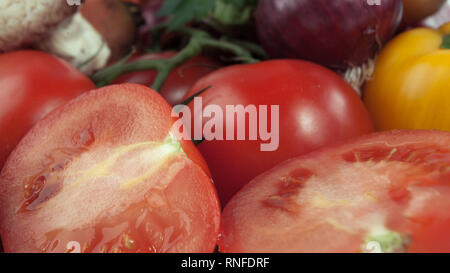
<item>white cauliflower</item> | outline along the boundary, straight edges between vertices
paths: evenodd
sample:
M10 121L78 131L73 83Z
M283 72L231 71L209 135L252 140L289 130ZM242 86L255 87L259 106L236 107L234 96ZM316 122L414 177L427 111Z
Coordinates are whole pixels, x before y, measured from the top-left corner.
M32 44L43 38L46 34L57 26L62 21L77 10L77 6L69 6L65 0L0 0L0 52L12 50L24 45Z

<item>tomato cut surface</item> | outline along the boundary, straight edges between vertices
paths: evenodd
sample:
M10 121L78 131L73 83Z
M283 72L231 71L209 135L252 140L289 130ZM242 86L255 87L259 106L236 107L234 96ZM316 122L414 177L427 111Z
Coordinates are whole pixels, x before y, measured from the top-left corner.
M132 84L110 86L87 93L52 112L32 129L19 144L5 165L0 182L0 232L6 252L209 252L214 250L219 229L220 209L215 191L204 161L191 142L179 142L172 137L171 128L174 121L170 116L171 108L156 92L144 86Z
M450 133L435 131L395 131L366 136L348 143L322 149L305 156L286 161L269 171L257 177L236 194L224 209L222 221L222 235L219 245L220 251L227 252L442 252L450 252Z

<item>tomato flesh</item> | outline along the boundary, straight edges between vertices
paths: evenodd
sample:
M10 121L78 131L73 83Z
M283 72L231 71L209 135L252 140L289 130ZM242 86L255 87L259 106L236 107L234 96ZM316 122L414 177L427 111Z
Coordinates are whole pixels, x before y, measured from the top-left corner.
M170 116L171 108L157 93L143 86L132 84L103 87L88 93L55 110L35 126L20 143L3 170L0 182L0 231L6 252L209 252L214 250L219 229L220 209L214 187L203 159L190 142L180 142L172 137L171 126L174 121Z
M221 251L228 252L370 252L372 242L378 244L382 252L450 252L450 186L450 133L431 131L397 131L367 136L348 143L326 148L308 155L287 161L256 178L240 191L224 209L222 223L223 234L219 245Z

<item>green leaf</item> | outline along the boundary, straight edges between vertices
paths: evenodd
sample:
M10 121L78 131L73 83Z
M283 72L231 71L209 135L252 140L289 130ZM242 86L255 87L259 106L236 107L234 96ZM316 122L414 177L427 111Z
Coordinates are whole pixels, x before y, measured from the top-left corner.
M443 37L443 41L441 45L441 48L444 49L450 49L450 34L448 34Z
M258 0L219 0L225 3L234 5L239 7L250 6L256 6L258 2Z
M217 0L213 16L217 21L223 25L245 25L250 20L257 5L257 0Z
M157 16L170 16L171 18L168 27L169 30L174 29L181 26L186 23L192 20L200 21L207 16L214 10L216 0L165 0L161 9L158 11Z
M163 1L163 6L158 10L157 15L157 16L162 17L160 16L165 16L173 14L174 12L180 4L181 4L183 0L167 0Z

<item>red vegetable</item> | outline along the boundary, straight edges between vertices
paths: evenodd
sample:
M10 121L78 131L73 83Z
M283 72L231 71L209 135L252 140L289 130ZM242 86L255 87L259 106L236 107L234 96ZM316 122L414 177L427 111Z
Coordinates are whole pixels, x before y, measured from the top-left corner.
M193 84L203 76L220 67L220 64L212 59L200 55L193 58L173 70L169 75L161 89L160 93L172 106L183 102L183 98ZM156 70L147 70L145 71L139 71L126 74L121 76L114 81L114 83L139 83L147 86L151 86L156 76ZM142 55L132 59L129 61L145 60L169 58L175 55L175 52L164 52L162 53L155 53Z
M246 140L206 140L197 146L207 162L220 197L222 204L226 204L231 197L243 186L256 176L286 159L303 154L336 141L372 132L373 126L367 111L357 95L348 84L343 81L341 77L327 69L313 63L295 60L277 60L245 65L237 65L224 68L211 73L201 79L194 85L186 96L186 98L205 88L211 87L198 96L203 99L203 109L211 105L218 105L225 114L227 105L256 106L259 119L262 114L258 107L267 104L269 115L272 105L279 105L279 120L275 120L279 127L279 145L275 151L261 151L261 143L275 143L274 138L264 141L259 138L255 140L249 140L249 121L239 120L245 122ZM270 115L267 117L269 126L273 127ZM234 124L233 120L226 119L226 124ZM203 118L203 126L208 122L209 118ZM193 101L189 105L193 114ZM225 136L227 125L223 125L224 133Z
M219 231L220 209L215 190L203 159L190 141L179 142L172 137L171 127L174 121L170 114L172 109L157 93L140 84L113 85L84 94L52 112L37 124L23 139L11 155L0 176L0 232L6 252L62 252L67 251L96 252L213 252Z
M10 153L21 139L35 123L56 107L79 95L85 91L95 88L95 85L84 75L69 64L62 60L51 55L38 51L14 51L16 52L7 53L0 55L0 170Z
M450 133L435 131L395 131L366 136L337 146L325 148L305 156L289 160L261 175L245 186L228 204L223 211L222 224L222 235L218 250L224 252L371 252L375 251L390 252L450 252L450 244Z
M271 56L278 57L297 58L311 60L335 69L345 69L350 66L359 66L374 56L382 46L392 35L400 22L402 13L402 0L383 0L380 5L369 5L368 0L344 0L340 1L330 0L260 0L256 13L256 21L261 43Z

